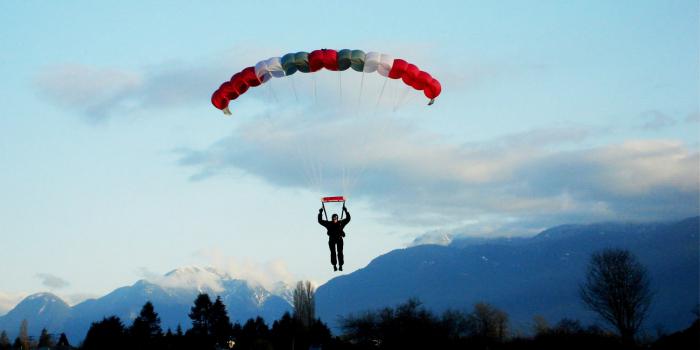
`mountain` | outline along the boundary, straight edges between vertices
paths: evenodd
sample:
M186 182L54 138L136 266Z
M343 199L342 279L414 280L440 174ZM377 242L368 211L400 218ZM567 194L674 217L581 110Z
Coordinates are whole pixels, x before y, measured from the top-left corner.
M25 318L28 322L29 335L40 334L42 328L52 329L51 330L60 328L69 317L71 311L70 306L57 296L50 293L38 293L29 296L23 300L4 316L0 317L0 330L7 330L8 334L16 336L19 331L20 324Z
M33 295L27 298L5 316L0 317L0 330L6 330L11 337L15 337L22 319L28 319L31 334L37 334L44 326L53 333L66 332L70 340L75 343L84 337L91 323L111 315L117 315L129 326L147 300L152 302L161 319L163 330L170 328L174 331L180 324L184 331L190 327L190 320L188 314L198 293L208 293L213 299L220 295L233 322L243 322L252 317L261 316L267 320L278 319L284 312L291 311L291 305L287 298L290 293L289 287L283 284L275 285L276 295L258 284L232 278L211 268L187 267L174 270L154 281L140 280L130 286L122 287L98 299L90 299L70 307L56 296L45 293ZM49 295L55 302L48 305L59 304L64 308L48 309L35 300L45 300L37 297Z
M646 327L650 329L662 326L668 331L687 328L693 319L691 310L698 302L700 290L699 246L700 218L696 217L677 222L637 224L609 223L558 226L527 238L469 239L451 238L449 245L421 245L395 250L376 258L365 268L333 279L316 289L317 315L338 331L338 317L402 303L412 297L418 297L429 308L439 312L449 308L469 311L477 301L486 301L507 312L514 329L529 331L533 316L542 315L553 324L564 317L578 319L586 323L596 322L596 316L582 306L578 294L578 287L583 280L591 254L602 249L614 247L631 250L649 270L654 297ZM66 332L71 342L78 345L91 323L111 315L118 316L129 326L146 301L151 301L161 318L163 329L190 328L189 312L197 293L209 293L211 297L221 296L233 321L241 322L259 315L270 321L277 319L286 311L291 311L291 287L279 282L269 290L257 284L235 278L212 268L185 267L116 290L100 298L87 300L72 307L53 294L41 293L27 297L8 313L0 318L0 330L6 330L12 339L16 336L22 319L28 319L31 335L37 335L44 326L52 333Z
M699 217L676 222L637 224L613 223L558 226L529 238L484 240L456 239L448 246L425 245L395 250L376 258L367 267L333 279L317 289L317 312L333 329L338 330L340 316L400 304L412 297L417 297L429 308L439 312L450 308L470 311L475 302L485 301L507 312L515 330L530 331L533 316L542 314L551 324L565 317L578 319L586 323L597 322L595 315L583 307L578 294L578 286L582 283L591 254L604 248L624 248L634 253L649 270L654 297L646 326L654 329L658 324L669 330L685 329L693 320L691 309L699 302Z

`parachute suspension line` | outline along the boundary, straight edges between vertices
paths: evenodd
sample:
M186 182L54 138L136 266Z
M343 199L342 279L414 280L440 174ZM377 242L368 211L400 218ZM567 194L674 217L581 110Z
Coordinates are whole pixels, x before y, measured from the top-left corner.
M374 108L373 115L376 115L377 112L384 93L387 83L389 79L390 78L386 77L382 85L382 87L376 103Z
M299 100L297 92L295 85L294 78L294 76L288 76L288 80L289 80L294 94L295 100L298 104Z
M313 87L314 103L317 104L318 104L317 93L317 82L316 75L312 73Z
M363 69L363 71L361 77L359 92L358 97L358 102L357 109L359 113L359 110L361 105L361 101L363 89L364 79L365 74Z
M410 86L406 85L403 92L402 92L400 96L396 101L393 110L393 112L396 112L401 107L402 107L404 100L405 102L406 97L410 91Z
M338 87L340 104L342 105L342 83L341 72L342 71L338 70Z
M269 84L265 84L269 87L268 88L270 94L273 98L276 104L280 103L276 95L273 90L271 82L267 83Z
M386 133L393 123L396 110L387 110L387 112L392 112L387 117L379 118L371 118L380 123L374 130L379 132L374 132L375 140L379 140L380 143L386 139L381 136L386 134ZM373 172L369 168L367 161L362 162L360 167L354 175L350 177L350 182L349 187L353 189L367 172ZM370 152L370 144L368 135L365 134L364 150L362 154L366 155L371 154L376 159L386 156L386 147L381 145L374 151ZM392 82L392 88L398 96L399 87ZM404 96L410 90L408 89L404 91ZM382 91L385 90L383 86ZM375 108L375 114L377 109Z

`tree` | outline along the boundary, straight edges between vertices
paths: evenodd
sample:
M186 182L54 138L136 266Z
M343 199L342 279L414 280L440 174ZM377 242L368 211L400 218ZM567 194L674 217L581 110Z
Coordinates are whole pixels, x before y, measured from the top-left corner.
M629 344L634 343L634 338L641 326L648 312L652 296L650 288L650 281L647 270L630 251L619 249L607 249L593 254L588 267L585 281L580 287L580 296L586 306L617 330L624 343Z
M3 330L0 334L0 350L9 350L11 347L11 343L6 331Z
M134 347L143 349L150 348L159 340L162 335L161 321L159 316L155 311L152 303L148 300L143 306L138 317L135 318L129 332Z
M24 348L21 340L19 336L15 338L15 339L12 346L12 349L17 350L26 350L29 348Z
M28 321L25 319L23 319L20 326L20 330L19 335L20 345L23 350L28 350L30 347L30 339L28 333Z
M188 315L192 321L192 327L190 331L193 335L200 336L206 336L210 335L210 313L212 306L211 300L207 293L200 293L195 300L194 305Z
M507 335L508 321L508 316L505 312L494 307L486 303L481 302L474 305L474 309L468 316L467 322L471 331L472 335L483 338L492 340L503 341Z
M533 318L533 330L535 335L539 335L546 334L550 329L549 323L547 321L542 315L535 315Z
M48 332L46 328L43 328L40 335L39 340L38 347L41 348L48 348L53 347L53 341L51 336Z
M301 323L306 329L312 324L315 318L315 291L310 281L299 281L296 286L295 290L293 292L293 297L294 317L301 322Z
M160 337L162 335L161 320L157 313L155 312L153 304L148 300L143 306L138 317L135 318L130 330L131 335L136 338L149 339Z
M123 324L119 318L115 316L105 317L102 321L92 323L88 331L85 339L83 343L82 349L87 350L95 349L96 350L116 350L125 348L126 342L126 330Z
M59 339L56 345L56 349L70 349L71 347L69 342L65 333L61 333L59 337Z
M228 341L232 331L232 325L227 313L226 307L218 295L217 298L211 307L209 315L209 323L211 327L211 334L217 344L221 345Z

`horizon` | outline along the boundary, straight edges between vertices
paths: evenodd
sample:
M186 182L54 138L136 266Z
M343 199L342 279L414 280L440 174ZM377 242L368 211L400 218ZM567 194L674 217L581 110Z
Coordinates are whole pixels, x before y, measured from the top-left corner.
M667 3L653 1L500 3L445 1L442 5L417 8L373 3L371 11L339 10L331 14L316 1L281 3L261 21L257 4L217 1L203 5L182 1L144 4L135 0L111 4L76 1L64 3L29 1L0 3L0 61L0 92L5 98L0 119L0 195L0 230L4 248L0 258L0 316L36 290L47 290L72 304L183 266L211 266L242 278L270 283L311 280L316 286L364 267L375 258L393 250L452 237L527 237L561 224L671 221L696 216L700 209L700 66L699 3L690 0ZM293 75L294 91L285 79L275 79L232 102L233 116L226 117L210 103L211 94L234 73L269 57L324 48L381 51L416 64L442 82L443 92L429 108L422 93L403 88L402 82L348 71ZM345 243L346 267L342 273L332 271L324 229L315 222L320 196L345 195L352 216Z
M72 302L63 298L60 294L50 290L36 291L19 299L16 304L5 311L0 313L0 317L5 315L20 303L31 298L48 294L58 298L72 308L78 304L90 300L96 300L123 287L133 286L140 282L145 282L156 285L164 289L187 290L196 289L200 292L215 295L222 290L222 286L218 283L222 280L241 280L251 287L261 286L273 295L284 297L281 290L276 290L280 282L288 290L294 287L297 281L288 282L282 281L261 281L243 278L233 275L228 271L212 266L187 265L174 268L160 275L152 273L124 286L119 286L103 295L96 295ZM599 222L584 224L563 224L548 228L533 235L523 236L519 238L534 238L548 231L563 227L578 226L583 227L597 225L627 225L634 224L641 225L648 223L672 224L700 218L699 215L680 219L654 222L629 221L609 222ZM393 250L382 255L388 254L394 251L409 248L426 245L449 246L460 239L481 238L465 236L450 237L450 241L435 240L433 236L420 236L409 246ZM189 279L181 280L170 278L172 273L183 272ZM502 238L510 238L510 236L494 236L490 237L482 237L487 241L480 241L482 245L490 240L498 241ZM207 276L202 276L202 272L215 274L217 279L212 279ZM317 289L329 281L319 284L311 284Z

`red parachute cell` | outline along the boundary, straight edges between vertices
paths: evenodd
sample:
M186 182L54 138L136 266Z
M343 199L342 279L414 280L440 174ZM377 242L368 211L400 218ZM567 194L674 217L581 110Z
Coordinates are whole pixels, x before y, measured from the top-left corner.
M420 71L416 66L412 64L408 64L402 76L402 79L404 83L410 86L412 86L414 81L417 77Z
M417 76L416 78L411 85L414 89L418 90L422 90L426 87L425 86L429 84L432 79L432 78L427 72L421 71L420 71Z
M437 97L441 92L441 85L438 80L437 80L433 78L430 82L426 87L424 91L424 95L428 98L433 99Z
M242 78L249 87L255 87L261 85L262 83L257 76L255 72L255 67L248 67L241 71L241 76Z
M226 97L222 96L221 92L220 90L216 90L213 94L211 98L211 101L214 106L219 109L222 110L228 107L230 99Z
M388 76L393 79L398 79L402 77L406 70L409 63L402 59L395 59L394 61L391 69Z
M323 64L324 68L325 68L332 71L338 71L337 51L329 49L323 49L323 57L322 55Z
M324 57L323 59L324 54L322 50L315 50L308 54L309 70L311 72L315 72L323 68L324 64Z

